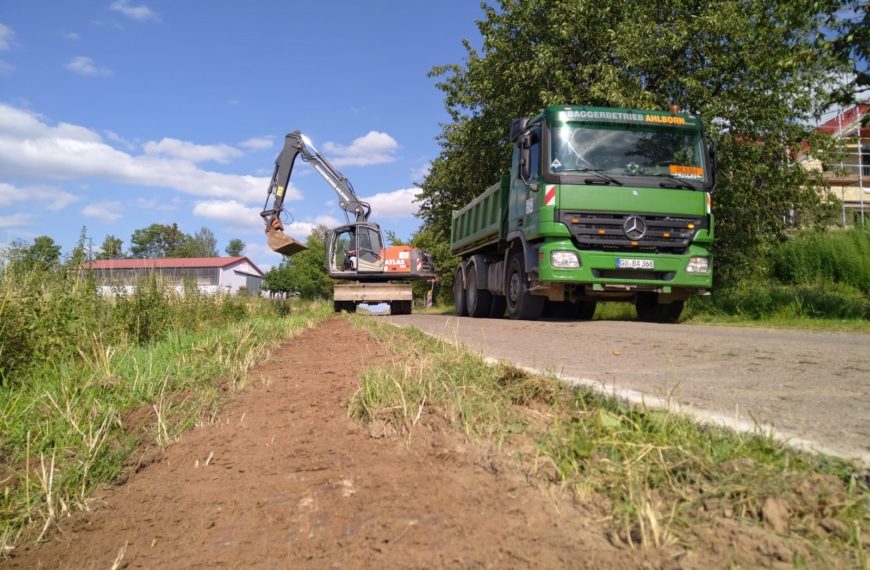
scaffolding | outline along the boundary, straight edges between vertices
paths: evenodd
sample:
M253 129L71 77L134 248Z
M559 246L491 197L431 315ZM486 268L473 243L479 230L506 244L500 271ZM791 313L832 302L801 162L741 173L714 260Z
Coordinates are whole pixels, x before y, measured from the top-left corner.
M839 196L841 203L841 221L844 226L849 224L847 217L847 210L855 211L855 222L864 227L865 221L865 200L870 189L870 126L865 121L870 105L860 104L845 110L838 109L835 116L818 126L818 130L829 134L840 142L841 146L840 160L835 163L822 165L824 176L829 187L833 192L835 187L839 187Z

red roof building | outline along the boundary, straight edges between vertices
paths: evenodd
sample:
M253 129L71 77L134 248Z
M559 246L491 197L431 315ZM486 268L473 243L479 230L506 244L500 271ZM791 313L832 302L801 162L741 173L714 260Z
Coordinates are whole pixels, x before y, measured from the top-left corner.
M181 288L187 283L194 283L201 291L212 293L220 292L237 293L242 289L251 294L259 294L264 274L251 260L244 256L235 257L183 258L115 259L90 261L82 265L83 270L93 270L98 285L106 292L121 292L134 288L143 277L150 275L157 275L165 285Z

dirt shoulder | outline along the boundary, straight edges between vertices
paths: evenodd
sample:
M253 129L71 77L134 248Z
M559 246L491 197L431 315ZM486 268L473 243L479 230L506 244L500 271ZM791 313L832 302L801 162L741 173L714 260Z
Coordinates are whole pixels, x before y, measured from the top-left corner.
M90 509L63 521L46 544L17 551L0 568L111 568L116 563L122 568L305 567L637 567L664 558L610 544L599 511L559 497L552 488L541 488L520 473L480 461L482 456L462 439L440 431L420 430L411 445L396 437L376 437L348 417L347 400L357 389L362 367L393 358L386 350L342 320L331 320L291 341L257 372L263 379L228 405L217 420L188 432L124 485L106 490Z

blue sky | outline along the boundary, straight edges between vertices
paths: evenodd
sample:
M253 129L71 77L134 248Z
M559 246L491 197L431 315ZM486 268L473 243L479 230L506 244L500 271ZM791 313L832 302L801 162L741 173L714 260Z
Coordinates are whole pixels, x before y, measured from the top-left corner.
M363 2L104 0L85 2L27 0L0 4L0 247L17 238L30 241L38 235L49 234L69 253L84 225L97 248L107 233L122 238L127 248L132 230L152 224L177 222L188 234L205 225L216 234L220 253L232 237L249 243L245 253L264 268L281 260L266 249L259 217L274 162L285 133L300 128L351 181L360 196L373 202L373 220L407 238L419 225L412 198L430 160L438 154L439 123L447 120L441 93L426 73L435 65L464 61L463 37L479 44L475 20L481 16L479 3L471 0L409 1L370 0ZM292 181L295 190L286 203L295 219L289 233L302 240L316 223L335 225L344 219L331 188L299 160Z

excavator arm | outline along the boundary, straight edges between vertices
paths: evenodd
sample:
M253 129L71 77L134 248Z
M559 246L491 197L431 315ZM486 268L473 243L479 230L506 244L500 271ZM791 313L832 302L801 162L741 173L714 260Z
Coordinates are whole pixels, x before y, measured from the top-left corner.
M286 135L284 145L275 162L275 166L267 194L266 207L272 199L272 208L264 209L260 214L266 225L266 231L270 247L275 251L289 256L304 250L305 246L284 233L284 226L280 219L288 185L296 159L301 156L302 160L309 163L333 189L339 197L339 205L345 212L348 217L352 215L357 223L366 223L371 212L370 204L359 200L349 180L324 157L317 150L311 142L302 132L297 130Z

